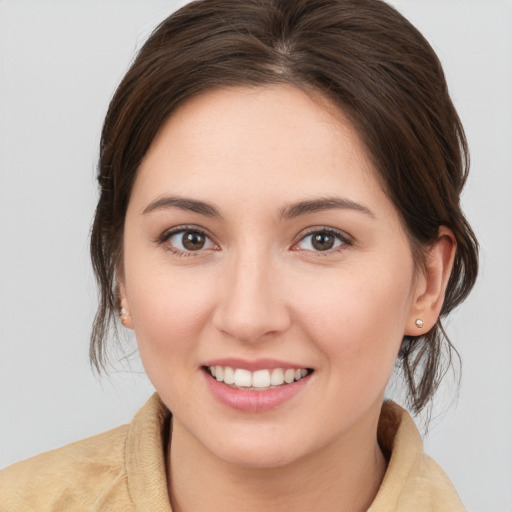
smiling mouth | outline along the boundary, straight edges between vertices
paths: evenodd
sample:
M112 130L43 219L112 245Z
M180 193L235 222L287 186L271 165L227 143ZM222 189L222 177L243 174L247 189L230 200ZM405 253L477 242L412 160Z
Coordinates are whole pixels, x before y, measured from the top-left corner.
M205 366L203 368L207 374L219 382L223 383L229 387L247 391L266 391L288 385L298 381L312 374L313 370L309 368L286 369L280 368L258 370L253 372L242 368L234 368L227 366Z

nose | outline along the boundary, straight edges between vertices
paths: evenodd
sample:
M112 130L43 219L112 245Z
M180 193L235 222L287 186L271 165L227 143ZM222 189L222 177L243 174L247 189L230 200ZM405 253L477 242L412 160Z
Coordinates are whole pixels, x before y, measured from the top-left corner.
M291 322L290 312L284 297L285 292L282 288L282 274L276 266L271 263L271 258L259 255L255 252L246 251L245 255L240 255L228 266L222 283L219 288L219 298L213 319L215 327L224 334L241 342L250 343L266 340L287 330Z

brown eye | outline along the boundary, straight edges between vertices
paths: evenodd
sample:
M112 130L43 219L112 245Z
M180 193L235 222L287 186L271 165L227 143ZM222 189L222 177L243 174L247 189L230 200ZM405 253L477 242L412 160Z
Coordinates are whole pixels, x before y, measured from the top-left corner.
M319 231L313 232L303 237L297 245L298 250L299 249L316 252L326 252L344 245L348 243L341 233L339 233L329 230L321 230Z
M180 229L182 230L175 231L166 236L164 240L175 250L178 252L196 252L205 249L210 249L215 248L215 244L211 240L206 234L200 231L188 229Z
M205 244L206 238L203 234L196 232L190 231L186 231L182 236L182 242L183 246L186 250L193 251L198 250L203 248Z
M320 233L312 236L311 242L313 247L317 250L322 251L328 250L333 248L335 241L335 237L330 234Z

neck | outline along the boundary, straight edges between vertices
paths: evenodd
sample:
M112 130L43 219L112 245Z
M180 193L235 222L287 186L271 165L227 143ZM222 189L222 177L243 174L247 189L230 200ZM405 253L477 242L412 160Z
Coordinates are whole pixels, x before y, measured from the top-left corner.
M357 512L367 510L378 491L386 469L386 462L377 442L377 421L367 433L359 430L333 442L316 452L284 466L269 468L243 467L218 459L197 442L178 421L174 420L170 452L169 489L173 512L196 512L211 511L212 507L227 512L243 510L249 512L267 510L278 512L292 510L296 511L329 510ZM361 443L361 434L370 438Z

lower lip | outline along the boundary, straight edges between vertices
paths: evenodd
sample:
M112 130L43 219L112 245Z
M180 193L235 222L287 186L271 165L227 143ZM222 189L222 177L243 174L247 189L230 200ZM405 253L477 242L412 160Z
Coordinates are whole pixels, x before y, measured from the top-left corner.
M263 391L251 391L232 388L212 378L207 372L203 371L208 387L217 400L223 404L233 409L246 412L264 412L278 407L289 401L294 397L308 384L310 377L309 375L298 381L271 389Z

